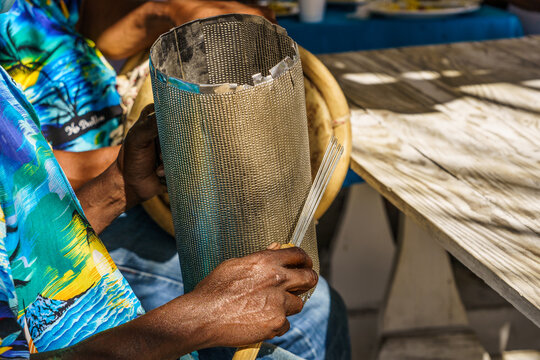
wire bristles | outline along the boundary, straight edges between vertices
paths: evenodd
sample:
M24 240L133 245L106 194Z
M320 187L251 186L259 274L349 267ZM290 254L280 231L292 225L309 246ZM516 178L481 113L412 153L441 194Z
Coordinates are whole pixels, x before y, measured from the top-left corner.
M332 175L344 151L344 149L342 145L338 143L336 137L332 136L324 155L320 166L309 192L292 237L291 242L294 246L299 246L301 243L312 221L316 210L326 189Z

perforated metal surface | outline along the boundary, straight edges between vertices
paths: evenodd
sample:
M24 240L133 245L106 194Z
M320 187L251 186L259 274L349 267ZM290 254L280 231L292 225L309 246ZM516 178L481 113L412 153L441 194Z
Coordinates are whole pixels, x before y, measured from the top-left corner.
M309 148L302 68L295 45L283 29L259 17L244 15L226 15L193 22L172 30L158 39L151 49L151 75L160 139L177 242L186 292L192 290L209 272L226 259L243 256L265 248L274 241L288 243L311 184ZM295 61L289 61L291 68L254 87L252 75L259 73L267 77L269 70L288 56ZM318 260L315 233L313 223L301 245L313 259L318 272ZM224 83L239 85L210 86Z

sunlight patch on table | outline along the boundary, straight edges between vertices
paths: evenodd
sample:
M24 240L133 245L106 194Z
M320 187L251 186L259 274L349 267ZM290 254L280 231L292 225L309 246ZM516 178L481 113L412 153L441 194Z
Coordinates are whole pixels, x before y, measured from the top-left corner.
M343 79L358 83L364 85L377 85L395 83L398 81L396 78L382 73L349 73L342 75Z
M412 80L434 80L440 78L440 74L434 71L408 71L410 72L405 72L400 75L403 77Z
M526 86L540 89L540 79L535 79L533 80L529 80L523 81L520 83Z
M462 76L463 74L462 72L457 70L453 70L449 69L450 70L442 70L441 73L443 77L452 78Z
M473 70L472 73L473 75L480 76L487 75L491 73L491 71L487 69L476 69L478 70Z
M339 69L345 69L346 67L345 63L344 63L340 61L335 61L333 64L333 66Z
M500 105L512 104L512 107L536 112L540 110L540 103L537 101L540 96L540 91L519 85L508 83L490 83L492 84L471 85L467 85L459 87L460 91L466 94L472 95L476 97L493 101L502 104Z
M532 350L526 351L528 350L524 350L518 351L520 350L516 351L510 351L504 352L503 356L503 360L540 360L540 352L538 351Z

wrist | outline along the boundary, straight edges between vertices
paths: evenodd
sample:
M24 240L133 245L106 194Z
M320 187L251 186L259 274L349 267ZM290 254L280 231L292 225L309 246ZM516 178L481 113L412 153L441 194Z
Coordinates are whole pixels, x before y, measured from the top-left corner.
M100 233L118 216L127 209L127 204L124 186L124 181L116 162L113 162L102 174L88 182L75 192L80 202L86 217L96 232Z
M116 206L121 205L123 209L122 212L126 211L142 202L142 199L138 196L136 191L130 186L124 171L126 159L124 157L125 152L121 150L117 159L103 174L108 180L107 180L111 186L111 201L115 202Z
M108 205L113 208L117 209L118 215L130 208L126 194L126 183L122 172L117 161L113 161L113 163L99 176L105 178L103 179L105 187L104 186L105 198L107 199Z
M223 346L224 341L222 341L223 336L228 336L224 331L219 318L223 313L214 311L216 307L216 299L209 298L201 295L195 290L178 298L182 302L178 308L181 313L185 315L184 309L189 308L190 320L188 330L197 338L196 343L196 349L202 349Z
M200 325L201 319L206 317L202 314L203 302L188 294L177 298L162 306L150 311L144 315L122 325L97 334L69 348L47 353L36 354L36 359L89 359L106 358L140 360L154 360L179 358L181 356L213 345L206 334L206 328Z
M217 346L215 333L213 324L215 321L205 310L210 299L201 299L194 293L188 293L174 299L166 304L151 311L145 315L155 319L161 319L161 323L165 325L159 337L164 346L173 346L167 351L171 354L186 354L198 350Z

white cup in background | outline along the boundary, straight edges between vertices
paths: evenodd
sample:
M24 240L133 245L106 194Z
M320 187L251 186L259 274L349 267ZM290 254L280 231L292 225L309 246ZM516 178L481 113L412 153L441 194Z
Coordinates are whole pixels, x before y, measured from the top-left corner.
M310 23L318 22L323 21L326 4L326 0L299 0L300 12L300 21Z

